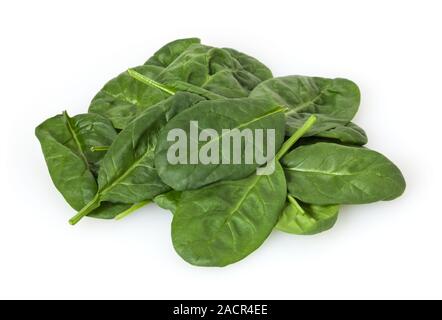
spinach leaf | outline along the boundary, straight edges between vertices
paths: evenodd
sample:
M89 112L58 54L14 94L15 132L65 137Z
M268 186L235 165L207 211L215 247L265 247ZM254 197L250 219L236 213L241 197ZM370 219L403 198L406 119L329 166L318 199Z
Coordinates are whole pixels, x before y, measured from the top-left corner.
M353 118L357 111L360 103L360 92L356 84L349 80L339 78L335 79L329 79L316 77L294 76L287 76L267 80L261 83L251 92L250 97L266 98L290 109L287 113L288 116L298 113L320 114L329 116L335 119L343 120L348 122Z
M88 217L109 220L109 219L113 219L115 218L122 213L130 209L133 205L131 204L114 203L108 202L103 202L98 208L94 210L89 214L88 213Z
M175 87L180 86L185 89L186 85L200 87L220 96L228 98L232 98L247 97L252 89L256 87L258 84L272 76L270 70L257 60L242 53L203 45L194 45L190 47L179 56L154 79L163 84ZM236 56L240 60L235 59Z
M197 190L185 191L181 193L172 223L172 239L175 249L184 260L194 265L201 266L225 266L243 259L259 247L269 235L275 226L284 207L287 190L286 180L279 161L297 140L303 136L316 121L316 117L311 116L300 129L295 132L281 147L275 157L275 171L269 175L252 175L244 179L232 181L223 181L215 183Z
M91 147L95 145L106 145L111 143L116 138L117 134L109 121L100 115L92 114L86 114L78 115L72 118L65 112L61 115L58 115L45 121L36 128L36 135L40 142L52 180L57 189L74 209L79 210L93 198L97 190L97 185L94 174L96 173L98 166L105 153L96 153L91 151Z
M259 79L257 84L249 86L249 90L253 90L256 85L263 81L264 81L273 77L271 70L257 59L246 54L231 48L222 48L231 54L233 58L237 60L241 65L244 70L249 74L245 76L245 78L253 76ZM241 73L239 73L237 77L241 77Z
M153 164L155 149L159 132L168 121L181 111L200 101L201 97L187 93L178 93L148 109L126 127L117 137L104 157L100 167L98 178L98 191L93 199L81 209L79 213L69 221L74 224L97 207L104 201L132 204L152 199L153 197L171 189L161 181Z
M168 123L161 132L158 140L158 144L155 155L155 166L158 170L158 174L165 183L174 189L179 191L198 188L222 180L235 180L249 176L259 165L254 158L251 164L245 164L245 142L240 145L241 157L240 164L233 164L232 156L228 157L221 152L222 148L216 148L231 137L221 132L225 129L275 129L275 150L279 150L284 138L284 109L276 106L265 100L245 98L239 99L228 99L212 101L203 101L181 113ZM214 146L219 159L229 159L229 164L222 163L192 164L189 158L190 153L186 155L187 163L171 164L167 159L169 148L176 143L167 139L170 129L180 129L186 133L187 137L191 136L190 121L198 121L198 127L200 131L209 128L217 131L218 137L209 139L205 141L199 141L193 154L200 154L201 149L209 149ZM265 133L263 141L266 146L267 136ZM231 150L233 150L233 143L231 143Z
M262 97L288 107L289 109L286 113L286 134L290 135L297 130L302 123L312 114L316 115L318 119L314 126L306 136L313 136L334 139L347 144L363 145L367 143L367 138L364 131L350 121L354 116L358 109L360 101L360 93L358 87L351 81L344 79L330 79L314 77L292 76L276 78L265 81L258 85L250 94L251 97Z
M399 169L389 160L378 152L359 147L347 146L331 143L316 143L316 144L298 147L286 155L282 160L287 180L289 193L304 202L322 205L333 204L361 204L384 200L391 200L401 195L405 189L405 181Z
M317 114L317 122L305 136L308 137L313 137L333 139L345 144L363 145L367 143L367 137L364 130L355 124L354 123L343 120L336 119L326 115L321 114ZM290 136L294 132L303 124L310 115L309 113L295 113L286 117L286 135Z
M125 72L105 84L105 85L93 99L89 108L89 112L99 114L111 120L115 128L119 129L123 129L139 114L151 106L171 96L155 87L145 85L136 80L127 73L129 72ZM145 65L134 68L137 72L146 76L154 78L162 71L161 67L149 65Z
M173 81L171 85L166 85L158 82L144 75L139 73L133 69L130 69L126 72L132 77L140 82L145 84L145 85L154 87L161 90L166 93L170 96L175 94L176 92L181 91L187 92L199 95L204 98L210 100L224 99L225 97L216 94L200 87L181 81Z
M298 235L313 235L327 230L333 227L338 218L339 206L336 205L322 206L304 203L296 201L292 196L288 195L288 201L284 210L276 226L276 229L285 232Z
M229 49L219 49L199 44L200 40L196 38L188 38L174 41L166 45L155 53L144 65L134 68L136 72L151 80L148 87L144 85L125 72L108 82L93 99L88 112L101 114L111 120L115 128L123 129L139 114L151 106L169 97L171 92L160 90L168 86L176 88L174 92L179 90L198 94L208 99L218 99L228 97L246 97L253 88L262 81L271 77L271 71L257 60L242 53ZM160 86L151 85L154 83L162 84Z
M365 145L368 141L367 136L365 132L362 128L355 124L351 122L347 123L349 124L343 125L339 125L333 128L321 132L316 135L318 137L337 140L345 144L359 145L360 146Z
M156 196L153 200L158 206L164 209L169 210L173 213L175 212L179 202L181 198L182 192L173 190L166 193Z
M102 202L100 206L87 215L89 217L103 219L111 219L120 220L136 211L141 208L150 203L152 201L146 200L148 201L143 201L138 203L132 204L127 204L106 202Z
M286 184L283 171L278 162L275 171L272 175L264 176L253 175L245 179L234 181L223 181L202 188L198 190L182 192L182 196L172 222L172 239L175 250L185 261L198 266L225 266L243 259L257 249L269 236L277 222L284 205L286 194Z
M196 266L225 266L245 258L262 244L274 228L293 234L312 235L329 229L336 223L340 204L359 204L396 198L404 192L406 186L401 171L385 156L360 146L367 144L367 136L363 129L351 122L359 107L360 93L357 85L349 80L299 76L273 77L269 68L255 58L231 48L220 48L204 45L196 38L174 40L162 47L142 65L128 70L106 83L91 102L88 114L71 118L65 113L47 120L36 129L52 180L65 199L78 212L69 222L74 225L85 216L103 219L122 219L152 201L173 213L172 239L175 249L184 260Z
M66 200L75 210L79 210L92 200L97 190L96 176L100 163L105 155L105 152L93 152L94 145L101 144L110 144L118 136L110 121L99 115L93 114L82 114L71 118L65 111L63 114L49 119L36 128L36 134L41 143L51 177L56 187ZM101 206L90 213L89 217L104 219L111 219L131 208L132 205L107 202L103 202Z
M153 65L158 66L164 68L168 66L175 60L185 51L190 47L195 44L200 44L200 39L196 38L187 38L185 39L179 39L171 42L165 45L156 52L152 57L148 59L145 65Z
M169 94L157 88L150 86L145 86L134 79L126 71L108 82L93 99L89 108L89 112L101 114L111 120L116 129L123 129L138 115L144 110L153 105L169 97ZM133 68L139 73L153 79L155 78L184 51L193 44L198 44L201 40L194 38L184 39L174 41L164 46L153 55L144 65Z

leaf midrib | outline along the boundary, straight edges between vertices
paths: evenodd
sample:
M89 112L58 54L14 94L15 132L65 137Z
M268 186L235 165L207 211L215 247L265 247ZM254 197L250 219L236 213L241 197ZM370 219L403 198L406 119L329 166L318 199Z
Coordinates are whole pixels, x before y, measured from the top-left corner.
M289 115L294 113L298 113L300 111L301 111L308 106L312 104L315 104L316 102L324 93L326 91L330 88L331 84L327 84L327 85L323 87L315 97L308 101L301 104L294 108L289 108L291 109L284 114Z
M361 172L347 173L332 172L328 171L316 170L304 169L288 167L285 167L285 170L300 172L307 173L315 173L327 175L338 176L353 176L358 175L363 172Z
M106 193L113 188L123 181L126 178L138 167L148 154L152 152L152 151L153 150L148 148L144 154L137 160L133 163L133 165L128 168L123 174L107 187L106 187L100 191L101 196Z
M87 170L91 171L90 170L90 165L85 154L81 144L76 133L73 128L73 124L71 122L71 118L65 113L63 113L63 115L66 121L68 130L73 138L75 143L77 147L81 157L86 166Z
M218 229L218 230L211 235L213 236L206 240L204 240L208 245L209 249L212 243L217 239L218 234L222 232L224 227L229 223L234 214L240 212L238 211L241 206L246 200L248 196L253 189L258 183L263 176L255 176L255 178L253 182L246 190L244 194L239 200L236 206L228 212L227 216L222 224ZM195 240L188 242L189 243L201 241L199 240Z
M265 118L284 111L284 108L278 107L254 119L235 127L230 129L231 130L240 129L248 126ZM229 133L218 135L218 137L210 140L204 144L203 144L198 148L200 149L205 146L207 146L216 142L217 141L219 141ZM201 129L203 128L198 128Z

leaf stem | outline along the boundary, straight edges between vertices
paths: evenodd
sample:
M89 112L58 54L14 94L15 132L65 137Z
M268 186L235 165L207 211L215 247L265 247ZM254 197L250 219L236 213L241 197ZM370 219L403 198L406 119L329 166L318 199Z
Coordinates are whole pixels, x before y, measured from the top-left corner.
M82 218L86 216L94 210L99 207L101 202L99 198L99 194L97 194L91 202L90 202L73 217L69 220L70 225L74 225L79 222Z
M93 146L89 149L93 152L95 152L108 151L110 147L108 146Z
M128 216L137 210L141 208L150 203L151 203L151 200L147 200L135 204L131 207L125 211L119 214L115 217L115 220L120 220Z
M173 96L176 92L176 90L160 83L144 75L143 75L136 71L132 69L128 69L127 71L130 76L135 79L149 86L157 88Z
M311 115L301 127L284 143L279 151L276 156L276 159L279 160L283 157L290 148L312 127L315 122L316 122L317 118L315 115Z

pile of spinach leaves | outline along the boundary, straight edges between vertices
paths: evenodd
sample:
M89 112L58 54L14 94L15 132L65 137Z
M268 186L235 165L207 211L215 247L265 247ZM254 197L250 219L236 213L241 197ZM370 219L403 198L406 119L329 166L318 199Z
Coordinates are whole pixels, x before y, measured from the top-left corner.
M217 48L201 44L198 38L175 40L160 49L142 65L129 69L108 82L94 97L87 113L72 117L66 112L44 121L36 130L53 184L77 213L69 222L74 225L85 216L103 219L120 219L151 202L173 212L172 237L175 250L185 261L198 266L225 266L243 259L259 247L275 229L298 235L312 235L331 229L336 222L341 205L370 203L398 198L405 191L405 181L399 169L383 155L365 147L367 137L363 129L352 122L360 103L360 93L356 84L349 80L299 76L273 77L270 69L253 57L230 48ZM170 164L165 157L172 142L167 140L167 131L176 128L187 130L189 121L198 121L200 128L227 129L273 129L275 133L275 171L269 175L256 175L257 164ZM201 142L197 151L206 146Z

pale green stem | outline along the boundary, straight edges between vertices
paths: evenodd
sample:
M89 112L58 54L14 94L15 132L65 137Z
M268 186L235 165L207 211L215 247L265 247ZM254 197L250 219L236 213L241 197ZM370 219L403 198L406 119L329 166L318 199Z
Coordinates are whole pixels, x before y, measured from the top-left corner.
M73 217L69 220L70 225L74 225L79 222L82 218L86 216L94 210L99 207L101 202L99 198L99 194L97 194L94 199L90 202Z
M127 71L130 76L135 79L145 84L159 89L173 96L176 92L176 90L167 86L164 85L146 76L141 74L138 72L132 69L128 69Z
M93 146L89 149L93 152L95 152L108 151L110 147L108 146Z
M306 121L288 140L284 143L279 151L276 156L276 159L279 160L283 157L296 142L311 128L316 121L317 119L315 115L311 115Z
M141 208L150 203L151 203L151 200L145 200L147 201L140 202L135 204L127 210L121 213L115 217L115 220L120 220L128 216L137 210Z

